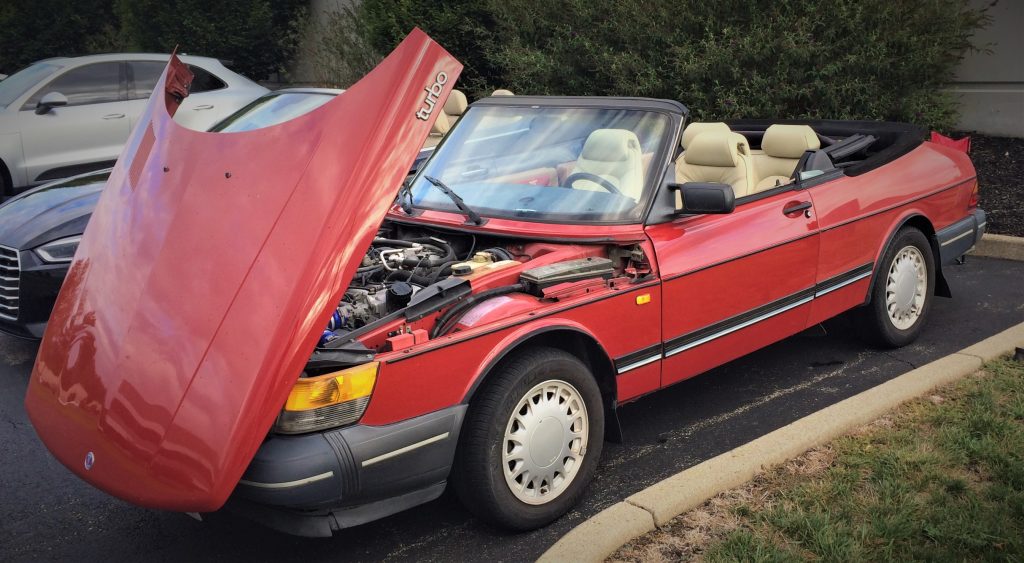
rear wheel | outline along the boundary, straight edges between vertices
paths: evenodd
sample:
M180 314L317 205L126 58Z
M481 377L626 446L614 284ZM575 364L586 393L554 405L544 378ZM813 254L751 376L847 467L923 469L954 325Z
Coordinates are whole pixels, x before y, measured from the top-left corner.
M886 347L900 347L913 342L919 335L926 323L933 299L935 280L935 261L929 241L921 231L912 227L905 227L897 233L878 266L872 287L871 303L857 312L858 329L863 337L874 344Z
M523 352L503 364L471 404L463 430L453 481L455 489L463 504L478 517L495 525L516 530L528 530L542 526L560 517L577 502L593 476L602 449L604 432L603 406L598 386L586 366L577 358L561 350L549 348L537 348Z

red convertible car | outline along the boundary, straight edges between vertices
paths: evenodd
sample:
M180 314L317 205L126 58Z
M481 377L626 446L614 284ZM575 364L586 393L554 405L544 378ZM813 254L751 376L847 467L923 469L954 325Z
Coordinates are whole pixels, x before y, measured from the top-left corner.
M401 184L462 66L420 31L414 31L381 65L343 95L300 117L259 131L211 134L183 129L169 118L189 86L187 71L173 61L99 200L46 329L25 402L41 441L73 472L105 492L146 507L201 514L224 507L289 533L321 537L432 500L450 483L473 513L497 525L520 530L542 526L571 509L594 474L605 439L617 437L616 407L852 310L864 334L883 346L907 345L922 331L935 295L950 296L942 268L970 251L985 228L973 166L966 154L924 140L923 131L903 124L839 121L688 123L686 107L671 100L587 97L493 97L474 103L411 182Z

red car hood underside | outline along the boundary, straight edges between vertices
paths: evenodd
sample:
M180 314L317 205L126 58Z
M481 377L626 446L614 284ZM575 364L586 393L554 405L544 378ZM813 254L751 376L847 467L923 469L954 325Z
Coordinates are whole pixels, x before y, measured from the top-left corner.
M224 503L268 431L374 235L462 68L460 63L420 31L416 30L376 69L343 94L310 113L276 126L243 133L204 133L183 128L170 119L186 68L173 57L109 180L66 279L41 346L26 397L26 409L40 437L60 461L85 480L114 495L142 506L183 511L212 511ZM431 87L442 90L428 117L424 99Z

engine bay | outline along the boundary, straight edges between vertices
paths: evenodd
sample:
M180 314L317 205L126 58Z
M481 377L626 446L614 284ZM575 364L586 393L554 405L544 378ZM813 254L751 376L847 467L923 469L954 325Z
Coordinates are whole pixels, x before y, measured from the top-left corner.
M467 312L485 301L506 295L508 314L534 309L570 296L576 290L587 292L646 276L651 270L640 245L610 245L555 243L509 239L385 222L370 245L341 299L333 311L307 368L311 372L366 360L377 353L405 347L463 329Z

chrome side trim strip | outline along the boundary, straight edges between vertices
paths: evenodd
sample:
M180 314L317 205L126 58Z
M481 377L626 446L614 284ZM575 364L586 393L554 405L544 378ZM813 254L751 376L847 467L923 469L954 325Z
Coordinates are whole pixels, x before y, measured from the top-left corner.
M660 354L656 354L648 358L621 367L617 369L617 374L622 374L631 370L647 365L656 361L660 360L662 356Z
M950 244L967 236L975 234L974 230L969 230L953 238L942 243L941 246L946 246Z
M808 303L815 298L811 295L780 308L771 311L737 325L729 327L706 337L683 345L665 352L664 357L666 358L695 347L757 323L802 305Z
M302 479L287 482L271 483L264 483L245 480L240 480L238 483L253 487L267 489L280 489L300 486L329 478L334 475L333 470L323 473Z
M863 273L843 282L815 293L814 297L817 298L836 290L868 277L873 273L870 269Z
M415 443L368 459L361 462L361 467L367 467L385 460L390 459L419 448L448 438L450 434L448 431Z

